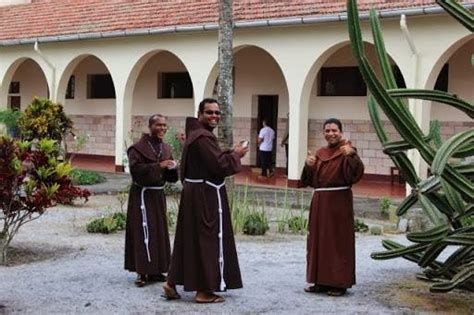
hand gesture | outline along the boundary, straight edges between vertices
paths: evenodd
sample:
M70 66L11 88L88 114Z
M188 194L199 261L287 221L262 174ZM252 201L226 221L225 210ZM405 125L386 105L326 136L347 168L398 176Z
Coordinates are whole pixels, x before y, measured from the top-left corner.
M161 168L174 169L177 165L177 163L175 161L171 160L163 160L165 161L161 161L159 164Z
M349 144L345 144L341 146L340 149L342 151L343 155L348 156L355 154L355 151L353 147Z
M315 165L316 161L316 157L310 152L312 151L308 151L308 153L306 159L306 165L311 167Z
M239 143L235 145L233 151L237 153L241 158L249 151L249 146L244 147Z

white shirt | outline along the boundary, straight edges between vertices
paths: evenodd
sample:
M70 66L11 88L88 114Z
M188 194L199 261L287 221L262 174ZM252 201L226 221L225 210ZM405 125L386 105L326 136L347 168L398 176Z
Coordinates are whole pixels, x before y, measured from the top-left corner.
M263 139L264 140L260 143L259 148L262 151L272 151L273 143L273 141L275 137L275 133L273 129L267 126L261 129L259 133L258 137Z

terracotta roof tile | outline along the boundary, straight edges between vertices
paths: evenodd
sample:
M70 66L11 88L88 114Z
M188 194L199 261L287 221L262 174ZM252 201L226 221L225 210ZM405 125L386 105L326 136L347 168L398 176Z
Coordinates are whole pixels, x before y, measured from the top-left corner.
M95 32L108 32L134 29L212 23L216 23L218 18L218 0L32 0L31 4L16 5L0 7L0 40L16 39ZM345 11L346 0L234 0L234 15L235 21L249 21L267 19L327 15L341 13ZM367 10L373 7L382 10L416 7L435 6L435 0L359 0L358 4L361 11ZM463 3L474 3L474 0L464 0Z

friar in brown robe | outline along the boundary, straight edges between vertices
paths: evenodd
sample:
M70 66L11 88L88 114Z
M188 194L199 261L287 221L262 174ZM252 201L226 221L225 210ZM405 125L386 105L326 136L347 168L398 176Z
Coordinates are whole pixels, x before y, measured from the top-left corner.
M212 131L218 124L220 117L219 105L215 99L205 99L199 104L198 119L188 117L186 121L186 137L181 164L181 178L183 185L171 264L167 282L163 287L166 299L176 299L181 298L176 291L176 285L183 285L185 291L197 291L195 301L199 303L209 303L224 302L223 298L213 292L241 288L242 284L234 238L227 195L224 183L226 177L237 173L241 168L240 160L249 149L239 144L229 151L221 151L216 138Z
M166 118L161 115L152 115L149 120L149 126L150 134L143 135L141 139L127 150L132 181L129 193L126 228L125 249L125 269L133 272L137 272L138 276L135 283L138 287L153 281L166 281L164 274L168 271L170 260L170 245L167 220L166 198L163 189L165 182L174 182L178 181L177 164L173 159L170 146L162 141L166 131Z
M351 146L350 142L342 139L342 123L338 120L333 118L327 120L324 124L324 136L329 146L319 149L314 156L309 151L301 178L302 185L315 188L310 208L307 242L307 282L315 285L305 288L305 292L325 292L332 296L339 296L346 293L346 289L355 284L355 241L353 211L353 196L350 186L360 180L363 174L364 166L355 149Z

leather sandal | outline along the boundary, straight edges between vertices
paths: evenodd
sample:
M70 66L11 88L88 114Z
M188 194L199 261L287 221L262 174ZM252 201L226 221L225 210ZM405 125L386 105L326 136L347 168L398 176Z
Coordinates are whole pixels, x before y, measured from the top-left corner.
M327 295L337 297L342 296L346 294L346 289L344 288L333 288L328 291L327 290Z
M304 288L304 291L308 293L324 293L328 292L330 288L329 288L325 286L317 285L315 283L315 285Z
M175 288L175 287L170 286L167 282L165 282L162 287L163 287L164 293L164 294L160 296L164 297L167 300L171 300L180 299L181 297L177 292Z
M137 278L134 282L134 284L138 287L142 287L146 285L147 283L147 275L144 275L138 274Z
M200 300L196 299L195 298L195 302L200 304L211 303L221 303L225 301L225 299L221 296L214 294L212 294L209 299Z

